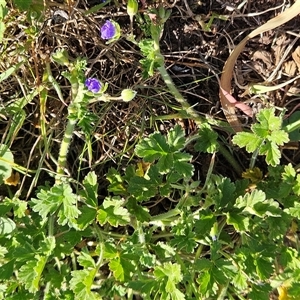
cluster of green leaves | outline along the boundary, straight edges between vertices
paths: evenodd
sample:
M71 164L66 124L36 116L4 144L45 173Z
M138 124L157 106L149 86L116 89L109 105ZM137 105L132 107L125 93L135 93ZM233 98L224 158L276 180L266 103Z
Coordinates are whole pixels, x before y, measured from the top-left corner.
M93 172L89 173L75 191L68 182L60 182L51 187L43 186L29 204L22 200L5 198L0 204L1 218L6 218L10 213L14 212L14 221L10 230L2 231L0 237L0 263L1 297L7 299L36 299L42 297L46 299L111 299L118 296L124 299L138 293L145 299L207 299L216 297L233 299L236 295L249 299L266 299L273 288L288 284L290 297L300 294L300 264L295 225L300 216L300 207L297 200L300 194L300 177L291 165L284 167L269 167L269 178L260 181L255 189L248 189L250 182L245 179L234 182L219 175L212 175L205 186L201 186L201 182L193 180L194 168L191 162L192 156L184 151L187 141L180 126L176 126L165 137L157 131L138 143L134 153L144 161L138 166L130 165L121 173L111 168L107 176L110 195L105 198L102 204L98 204L98 192L97 177ZM176 205L164 214L151 215L149 210L143 203L164 199L171 199ZM211 149L204 138L202 149ZM201 149L201 137L195 143ZM203 128L198 137L204 136Z
M233 139L233 143L234 143L241 147L246 147L247 152L252 153L257 152L261 155L265 155L267 164L274 166L278 166L281 155L279 147L283 145L289 141L289 136L287 132L282 129L282 117L278 116L275 116L275 108L271 108L269 109L264 109L259 112L256 117L258 122L250 126L252 132L241 132L236 135Z

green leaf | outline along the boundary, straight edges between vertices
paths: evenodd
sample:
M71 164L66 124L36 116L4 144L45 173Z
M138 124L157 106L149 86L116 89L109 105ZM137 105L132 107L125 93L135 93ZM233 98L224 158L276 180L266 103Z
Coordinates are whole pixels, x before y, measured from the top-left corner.
M211 200L211 204L215 204L216 205L216 209L221 209L222 211L225 207L229 207L233 205L235 198L235 186L230 180L230 179L222 177L222 176L215 175L211 175L210 180L207 185L207 199L206 197L207 205Z
M145 175L144 177L135 176L130 179L128 186L128 192L132 195L136 197L136 199L140 201L149 199L154 196L158 193L158 189L162 182L162 176L159 174L158 169L155 165L151 165L148 171Z
M192 157L190 154L178 152L183 148L185 141L184 137L184 133L181 127L178 124L175 128L168 133L167 140L162 134L158 133L151 134L149 137L142 141L137 145L135 149L135 153L146 161L151 162L158 160L157 164L157 168L160 174L170 174L172 170L174 170L183 177L192 177L194 168L189 162ZM147 171L150 172L151 168ZM151 178L150 174L147 175Z
M47 257L38 255L37 256L36 254L34 259L29 261L19 269L19 278L20 282L24 285L27 290L32 293L36 293L39 289L39 284L40 278L44 269L45 265L47 261Z
M266 128L272 131L277 130L281 128L281 124L282 122L280 117L275 116L275 108L273 107L271 108L269 108L260 110L256 117L261 126L261 127Z
M0 184L4 182L3 181L11 176L12 170L12 165L14 164L14 160L13 155L9 148L5 145L0 145Z
M176 252L174 248L167 244L162 242L158 242L157 244L152 246L152 247L155 251L156 252L158 257L162 259L162 258L166 259L167 258L171 258L175 256Z
M234 277L232 282L234 286L238 288L238 289L242 291L243 291L244 289L245 291L248 286L246 274L245 274L240 270L239 270L235 277Z
M5 80L10 76L24 64L24 62L20 62L13 66L8 69L0 74L0 82L4 81ZM0 29L0 41L1 39L1 27ZM1 21L0 25L2 23Z
M174 168L178 173L182 175L183 178L188 178L192 177L194 172L194 168L192 164L188 162L190 162L192 158L193 157L189 154L185 153L174 153L173 157L174 163Z
M163 264L163 266L158 266L154 268L154 272L153 273L157 280L160 284L161 288L160 289L162 292L162 298L166 299L166 298L166 294L170 294L170 298L167 298L168 299L185 299L184 294L183 294L177 289L176 284L177 284L181 281L183 277L182 277L180 265L175 263L173 264L170 262L168 262Z
M268 279L269 279L271 275L273 272L273 263L270 261L269 261L263 257L257 257L254 261L254 265L255 263L257 273L261 280Z
M134 197L130 197L126 200L128 201L126 206L131 214L134 215L137 220L141 222L146 222L150 221L151 217L150 213L149 215L149 210L145 207L139 205Z
M12 260L5 264L2 264L0 270L0 277L1 281L4 280L8 280L12 278L14 270L14 266L15 260Z
M202 258L195 261L195 270L198 272L203 271L207 271L211 268L213 267L213 263L209 260L204 258Z
M300 176L298 173L293 187L293 191L298 197L300 194Z
M13 208L14 214L17 218L21 218L25 216L26 214L28 203L27 201L20 200L16 198L13 198L11 201L13 205Z
M40 242L40 246L39 251L40 252L47 256L50 256L55 248L56 244L56 242L55 237L51 236L47 236L49 237L44 237L44 239Z
M148 78L149 76L153 76L155 69L159 67L160 65L156 58L156 51L154 47L154 41L151 39L142 39L138 44L142 53L145 58L141 59L139 62L141 63L143 72L142 73L143 78Z
M33 206L33 210L41 215L44 219L50 214L54 214L58 209L58 222L61 226L67 224L71 227L77 228L77 224L76 220L80 214L80 212L76 205L77 205L77 197L72 191L71 187L67 184L63 183L54 186L49 190L42 189L37 195L38 199L32 198Z
M266 197L265 193L259 190L254 190L250 193L246 193L245 196L241 196L236 199L236 207L238 208L242 208L244 213L245 212L246 212L252 215L256 215L260 217L263 217L263 214L256 210L255 205L263 202L266 201Z
M227 213L227 224L229 225L233 225L233 226L237 232L244 232L249 231L249 218L244 216L243 215L232 212L233 213Z
M96 218L97 214L97 210L94 208L87 206L83 206L80 208L81 214L77 220L78 229L83 230L93 223L93 222Z
M251 125L251 128L254 134L258 137L262 139L266 139L268 136L270 132L268 128L269 127L264 127L260 124L258 123Z
M179 283L182 279L181 269L180 265L176 263L172 264L171 262L167 262L160 266L155 267L154 272L154 276L159 280L166 278L168 282L169 281L175 284Z
M219 146L218 141L217 143L218 134L214 131L213 131L211 127L208 123L203 123L200 127L198 134L199 136L194 147L196 151L207 153L213 153L217 151Z
M288 163L290 164L284 166L284 171L281 175L282 180L287 183L292 184L293 184L296 174L296 172L291 163Z
M163 156L167 155L169 152L169 146L166 141L165 137L163 136L159 133L153 133L147 138L143 139L140 143L136 145L135 150L136 155L140 157L144 158L145 161L149 162L153 162L153 161L158 159Z
M173 129L168 132L167 138L167 142L170 146L170 151L175 152L181 150L185 145L185 134L181 126L180 125L176 125Z
M300 118L300 111L295 111L293 114L284 120L283 121L283 125L284 127L290 124L296 124L299 122ZM299 127L295 127L297 128L290 132L289 133L289 139L292 141L299 141L300 139L300 129Z
M275 108L269 109L264 109L259 112L257 116L258 123L253 124L251 127L253 133L243 132L238 133L237 135L233 137L233 143L234 143L241 147L246 147L246 150L250 153L259 150L259 154L266 155L266 161L269 165L276 166L279 164L279 160L281 156L278 145L282 145L289 141L288 133L283 130L281 130L282 118L275 116Z
M14 3L19 10L24 11L28 11L32 3L32 0L15 0Z
M113 197L106 197L103 203L98 211L97 218L97 219L101 225L108 223L113 226L116 227L120 226L124 226L130 223L130 214L129 214L127 209L123 207L124 203L124 200L117 196Z
M116 195L123 195L126 193L126 189L124 186L123 180L121 176L117 170L113 168L110 168L107 174L106 178L110 183L108 187L108 191L113 193Z
M270 135L268 137L268 141L269 139L272 143L273 142L278 145L285 145L283 144L289 142L289 138L288 133L282 130L275 130L277 131L272 131Z
M11 233L15 230L16 226L16 225L14 221L8 218L4 217L0 217L0 236L12 234Z
M246 132L239 132L233 137L232 142L242 148L242 147L246 147L246 151L249 153L252 153L258 149L259 149L263 141L264 140L260 137L258 137L252 133Z
M292 216L298 219L300 219L300 204L299 202L295 202L294 205L294 207L291 207L283 210Z
M84 198L86 199L86 203L91 206L95 208L97 208L98 204L98 198L97 200L98 194L98 180L96 175L94 171L93 172L89 172L86 176L83 181L84 191Z
M5 29L6 31L6 26L4 22L1 20L0 21L0 43L2 43L4 35Z
M96 270L95 269L89 270L85 269L83 270L76 270L71 272L72 278L70 281L70 287L75 294L75 300L101 300L101 297L96 293L91 291L91 288L96 274Z
M206 273L201 273L197 279L197 281L199 284L199 290L203 297L204 296L205 296L207 292L212 290L213 284L214 282L212 280L211 273L209 272L204 272Z
M119 257L119 253L116 247L117 246L112 243L106 242L104 244L104 248L103 257L109 259L109 260Z
M174 247L175 245L178 250L183 250L183 249L189 253L193 253L197 245L196 240L196 236L194 232L188 227L190 226L187 226L183 228L183 230L182 235L175 235L173 239L171 241L170 245Z
M247 193L243 196L238 197L236 201L236 207L238 208L242 208L244 212L261 217L265 216L266 215L277 216L281 216L280 210L278 209L279 205L278 203L271 199L270 200L266 200L266 198L265 193L260 190L254 190L250 193Z
M142 255L141 255L139 260L142 266L144 266L148 268L153 268L157 262L156 256L147 251L148 250L143 249L143 251Z
M210 229L214 226L212 225L216 222L216 218L214 214L208 210L206 211L204 210L199 213L199 220L196 220L195 225L195 231L199 236L199 237L203 238L208 235L209 235L210 231Z
M116 279L122 282L130 280L132 278L130 274L136 271L133 265L132 260L129 260L122 257L122 253L121 256L111 260L109 263L109 269L112 271L115 278Z
M115 259L114 259L109 262L109 266L110 270L114 273L113 274L117 281L118 280L122 282L124 282L125 278L125 272L123 267L119 258Z
M300 283L298 282L294 282L290 285L292 286L288 288L288 292L289 296L293 297L292 298L292 299L297 300L299 299L300 291Z
M281 155L279 148L274 142L271 142L267 140L261 147L259 150L259 153L263 155L266 155L266 160L267 164L268 164L275 167L276 166L280 163L280 159Z
M174 157L175 154L171 153L169 153L164 156L161 157L158 161L156 165L158 169L161 174L165 174L170 172L174 165L175 158Z
M185 300L186 298L185 299L185 294L183 294L180 290L176 288L177 289L172 289L170 293L171 295L171 299L174 300Z
M85 268L96 268L96 265L93 259L90 254L83 251L81 251L79 256L78 256L77 260L80 265L81 266Z
M145 300L151 299L150 297L152 294L152 292L156 292L154 293L158 295L160 287L159 286L160 283L154 280L150 279L142 279L144 280L139 280L131 281L128 283L128 287L131 288L136 291L140 291L144 297Z
M154 46L154 41L150 39L142 39L139 43L139 47L141 51L144 56L147 56L153 52Z

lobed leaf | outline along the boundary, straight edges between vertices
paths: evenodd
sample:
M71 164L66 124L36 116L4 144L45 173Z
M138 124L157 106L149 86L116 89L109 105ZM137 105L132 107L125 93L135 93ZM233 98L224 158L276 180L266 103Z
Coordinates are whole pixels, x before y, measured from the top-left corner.
M263 128L267 129L271 131L278 130L281 128L282 121L280 117L275 116L275 109L273 106L272 108L268 108L260 110L258 114L256 116L257 119L260 124L261 128Z
M260 148L261 144L263 143L263 139L260 137L259 137L252 133L248 132L240 132L234 136L232 140L232 142L242 148L242 147L246 147L247 152L251 153L255 151Z
M71 187L68 184L62 183L53 186L50 190L45 189L41 189L37 196L39 198L32 198L32 207L34 211L39 213L44 220L50 214L55 213L58 209L58 222L61 226L67 224L71 227L77 227L77 218L81 213L77 207L77 197L72 191Z
M91 290L91 289L96 273L94 269L90 270L84 269L82 270L76 270L71 272L72 278L70 281L70 287L74 293L75 295L75 300L101 300L101 297L96 293Z
M123 207L124 203L124 200L117 196L113 197L108 197L106 198L98 211L97 218L98 222L102 225L108 223L112 226L116 227L120 226L124 226L130 223L130 215L127 209Z
M157 159L168 154L170 150L165 138L159 133L153 133L147 138L146 138L139 143L135 148L135 152L137 156L142 157L145 161L150 162L152 162Z
M185 134L181 126L179 125L177 125L173 128L175 129L170 130L167 135L167 143L168 143L170 147L170 151L174 152L176 151L180 151L185 145Z
M217 143L218 134L213 130L209 124L205 123L201 125L199 130L198 133L199 138L197 139L194 147L196 151L207 153L213 153L217 151L219 146L218 141Z
M38 255L35 255L34 259L31 260L21 267L18 274L20 282L24 285L27 290L32 293L36 293L39 289L39 282L47 260L47 257Z
M280 161L281 155L279 148L274 142L271 142L267 140L260 148L259 151L259 153L266 156L266 160L267 164L268 164L275 167L275 166L279 165Z

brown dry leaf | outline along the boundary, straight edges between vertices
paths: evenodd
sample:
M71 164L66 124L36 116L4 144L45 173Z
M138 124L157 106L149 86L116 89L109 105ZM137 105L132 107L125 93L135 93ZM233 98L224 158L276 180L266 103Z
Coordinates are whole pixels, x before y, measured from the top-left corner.
M276 43L273 47L272 45L272 49L274 52L275 61L274 65L277 66L279 63L285 50L287 45L290 41L290 39L287 39L286 35L282 34L284 35L282 35L276 39Z
M290 60L290 61L285 62L283 65L283 69L286 74L291 77L295 76L297 71L297 66L295 62Z
M241 124L236 114L235 109L235 103L231 103L226 97L224 91L229 94L231 90L231 82L233 74L233 71L237 58L243 50L248 41L252 38L260 34L276 28L281 25L287 22L297 16L300 12L300 0L296 0L294 4L283 12L277 16L271 19L267 22L261 26L254 30L243 39L234 49L234 50L228 58L224 66L220 81L220 88L219 95L221 104L225 115L228 122L234 130L236 132L243 131Z
M300 46L298 46L292 54L292 57L296 64L298 69L298 72L300 72Z
M256 50L252 56L253 63L253 67L262 77L266 79L269 77L272 70L274 68L273 63L273 58L269 51L262 50Z
M296 86L291 86L287 92L287 96L291 96L300 95L300 88L299 88Z
M11 176L8 178L4 180L4 183L7 185L17 186L20 181L20 174L17 172L14 173L12 170Z
M259 50L255 51L252 57L252 58L254 61L258 60L262 60L268 69L273 65L272 61L273 61L272 55L267 51L263 50Z

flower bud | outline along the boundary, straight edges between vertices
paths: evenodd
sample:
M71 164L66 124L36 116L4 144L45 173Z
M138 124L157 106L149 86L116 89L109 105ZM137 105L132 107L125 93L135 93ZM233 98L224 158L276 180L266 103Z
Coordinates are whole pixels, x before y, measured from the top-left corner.
M68 66L69 64L69 57L68 52L64 49L62 50L58 50L54 53L53 53L51 57L52 57L53 60L59 64L64 66Z
M124 102L128 102L132 100L135 97L137 92L133 90L129 89L124 89L123 91L122 89L121 96L121 97Z
M127 12L128 14L131 18L137 14L138 10L138 4L137 0L128 0L127 8Z

